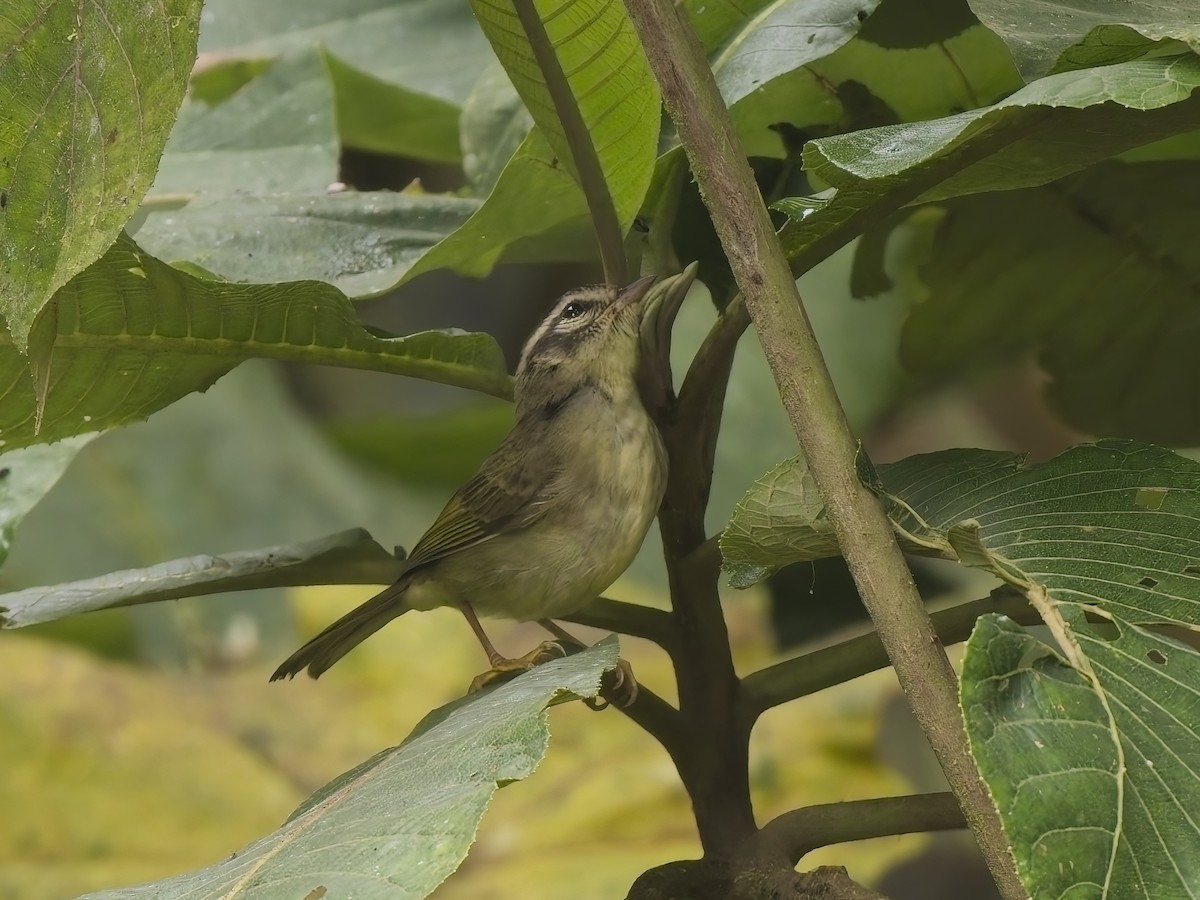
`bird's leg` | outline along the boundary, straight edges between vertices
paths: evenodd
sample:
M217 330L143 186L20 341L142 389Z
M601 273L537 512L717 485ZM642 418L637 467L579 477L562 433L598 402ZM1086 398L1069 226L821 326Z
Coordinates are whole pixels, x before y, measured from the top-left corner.
M549 660L565 656L564 648L555 642L545 641L524 656L513 659L505 657L498 652L484 631L472 607L467 603L462 603L459 607L488 657L491 670L475 677L467 691L471 694L496 682L506 680Z
M618 658L617 668L607 671L602 675L600 698L585 698L583 702L593 710L602 710L610 703L620 709L628 708L637 699L638 685L629 662ZM562 642L575 647L586 648L587 644L572 635L551 619L539 619L538 623Z

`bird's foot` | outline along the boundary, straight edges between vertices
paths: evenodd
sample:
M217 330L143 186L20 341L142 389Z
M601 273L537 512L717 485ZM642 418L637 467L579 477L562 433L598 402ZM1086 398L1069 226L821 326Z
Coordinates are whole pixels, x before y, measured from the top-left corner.
M623 659L618 659L617 667L604 673L602 677L599 697L584 699L584 703L590 708L597 711L602 710L611 705L619 709L626 709L636 701L639 689L630 664Z
M510 659L498 655L491 659L491 669L475 677L468 689L468 693L473 693L492 685L509 680L541 664L567 655L561 644L551 641L544 641L537 647L520 657Z

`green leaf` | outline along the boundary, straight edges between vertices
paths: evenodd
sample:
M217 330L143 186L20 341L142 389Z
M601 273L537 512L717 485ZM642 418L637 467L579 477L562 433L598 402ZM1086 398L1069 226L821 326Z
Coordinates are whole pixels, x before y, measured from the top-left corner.
M719 87L729 107L774 79L831 54L854 36L862 23L879 4L879 0L820 0L814 1L776 0L765 5L752 16L744 20L712 58L711 65Z
M991 103L1022 86L1002 41L978 24L963 28L969 14L951 0L939 0L936 15L915 0L884 0L860 26L857 14L873 5L830 0L821 5L821 17L811 17L811 2L775 3L745 21L712 61L724 94L733 101L731 113L749 155L787 156L805 139L904 121L922 121ZM779 122L802 132L787 142L780 140ZM903 30L890 23L904 22Z
M388 548L415 541L443 505L446 496L414 485L382 483L331 446L298 403L280 365L252 359L221 378L205 395L191 394L140 423L105 433L74 461L60 481L24 519L10 557L0 575L0 591L86 579L119 569L143 569L171 559L283 544L299 544L331 532L364 526ZM229 637L250 630L263 637L258 648L270 658L295 648L293 605L280 589L213 595L202 602L157 604L66 619L33 629L94 648L103 634L116 628L127 635L122 655L175 667L211 664L232 654L241 660L250 647Z
M614 636L569 658L551 661L496 689L469 696L429 714L401 746L382 752L318 791L278 830L206 869L140 887L88 895L95 900L148 897L218 896L251 900L306 897L419 898L427 896L462 863L496 786L527 777L542 759L549 741L547 706L563 696L593 697L597 694L601 674L617 664L618 645Z
M500 262L575 260L595 259L595 241L586 204L579 186L560 164L539 130L534 128L504 168L495 186L481 207L458 229L416 261L403 277L405 282L425 272L446 268L470 277L483 278Z
M452 102L399 88L344 62L334 55L326 54L330 78L335 92L338 131L342 142L347 147L453 165L462 161L459 146L459 106Z
M1077 535L1097 532L1091 520L1080 526L1088 511L1063 511L1054 506L1060 491L1068 490L1069 482L1061 473L1084 471L1081 460L1097 466L1096 479L1143 478L1142 471L1153 466L1187 472L1200 467L1164 449L1123 441L1106 441L1093 445L1081 445L1042 465L1025 467L1021 456L1007 452L959 449L920 455L877 467L881 496L901 544L910 552L958 560L968 565L982 566L1019 587L1028 587L1026 576L1011 566L1012 552L1025 553L1024 544L1012 551L990 544L990 504L994 504L996 519L1011 508L1036 511L1052 536L1054 527L1067 534L1060 549L1064 564L1084 552L1112 552L1103 547L1088 551ZM787 460L754 484L738 505L721 540L726 569L742 588L783 565L837 555L837 546L803 459ZM1033 533L1018 534L1020 527L1033 528L1023 522L1002 534L1035 545ZM1131 488L1128 500L1145 509L1146 501ZM1078 501L1068 493L1062 500L1068 507ZM1171 621L1184 624L1188 619L1182 613ZM1182 474L1175 480L1188 486ZM1200 492L1199 481L1190 490Z
M317 47L327 49L337 102L339 132L346 145L439 162L452 162L458 159L457 133L450 125L476 79L494 58L466 4L432 0L264 0L249 4L235 0L207 0L200 49L230 59L259 59Z
M1190 898L1200 877L1195 850L1200 834L1193 812L1200 804L1196 773L1200 763L1200 742L1193 713L1200 700L1200 653L1161 634L1124 623L1118 625L1116 639L1102 639L1095 630L1082 625L1071 633L1085 670L1073 667L1050 648L1005 619L989 615L979 621L965 651L961 697L972 753L997 805L1024 884L1033 896Z
M707 50L711 51L729 38L745 20L753 16L761 9L769 4L771 0L696 0L684 0L682 7L687 16L689 23Z
M484 197L493 190L505 166L515 154L532 127L533 120L501 65L496 64L485 71L464 103L460 125L464 172L474 192Z
M333 94L322 58L308 49L280 58L266 74L217 107L187 104L169 144L136 237L149 252L161 258L195 264L226 279L260 283L309 279L329 282L353 297L373 296L391 289L422 254L464 223L479 206L479 201L453 196L390 191L329 193L327 187L337 179L339 147L334 121Z
M339 146L334 118L333 94L323 61L314 51L303 51L278 59L261 75L216 107L190 100L185 102L167 145L148 202L153 205L156 194L245 194L322 192L338 175Z
M831 523L825 518L823 502L804 458L795 458L782 463L757 480L735 508L728 524L720 536L720 548L731 586L738 588L749 587L789 562L822 558L838 554L838 543Z
M1060 71L1123 62L1145 55L1159 41L1178 39L1200 52L1200 9L1186 0L1090 0L1085 4L1062 0L967 0L978 18L1007 43L1024 77L1029 81L1051 71Z
M752 485L736 508L720 539L725 569L733 587L746 588L786 565L840 555L837 539L804 458L796 457L778 465ZM902 548L911 553L954 558L956 554L947 534L956 523L954 510L947 515L940 505L949 486L964 491L977 482L1006 476L1018 469L1022 458L1010 453L976 450L955 450L920 456L871 469L867 459L859 459L860 477L868 470L878 481L863 481L882 498Z
M188 89L188 99L215 105L229 99L232 95L268 70L274 62L274 58L256 59L225 59L219 54L202 54L198 58L193 69Z
M354 298L375 296L392 289L431 248L455 232L482 206L478 200L437 194L399 193L389 191L329 193L202 197L179 209L152 213L135 235L148 252L168 260L187 260L230 280L261 283L306 279L327 282Z
M403 337L382 337L363 328L345 295L320 281L248 286L203 280L163 264L123 236L101 260L70 282L54 298L55 319L45 320L53 342L52 352L35 360L35 380L28 378L25 359L13 344L0 344L0 370L8 387L0 401L0 432L10 448L105 428L137 420L193 391L205 389L242 360L259 357L337 365L410 375L470 387L503 397L511 390L503 355L490 335L432 331ZM36 406L44 406L39 429L35 423ZM45 386L41 404L35 393L35 384Z
M1116 66L1066 73L1041 79L995 105L934 121L883 127L809 142L805 149L805 166L821 179L840 189L828 207L784 227L781 237L789 256L806 268L883 216L907 204L976 193L1033 186L1053 181L1136 146L1195 129L1200 121L1200 102L1191 96L1200 81L1200 58L1190 55L1140 60Z
M325 584L388 584L400 574L403 563L376 543L364 529L355 529L300 543L212 556L206 555L168 561L151 567L119 571L91 579L0 594L0 628L19 628L86 612L219 593L267 588ZM52 448L35 447L13 452L22 455Z
M985 195L952 205L937 228L935 245L920 273L930 295L913 309L902 338L902 357L911 371L940 377L995 363L1035 348L1050 380L1048 398L1073 427L1095 434L1122 435L1178 446L1200 444L1200 368L1194 348L1200 345L1200 318L1196 310L1194 284L1200 276L1200 258L1190 232L1200 195L1193 162L1104 165L1047 188Z
M485 405L477 403L431 416L411 417L379 417L358 421L339 421L328 427L330 438L345 452L378 470L403 481L421 485L441 484L455 489L472 476L489 453L496 448L513 425L513 408L511 404L494 401Z
M530 0L531 5L541 18L555 56L565 76L588 134L573 136L574 140L590 140L614 206L620 230L626 230L639 210L653 174L661 115L659 89L621 0ZM538 127L560 163L575 179L580 177L561 111L556 108L545 78L510 0L472 0L471 5L483 30Z
M1125 64L1060 74L1041 79L995 105L932 122L890 126L817 140L805 149L805 163L819 178L843 190L902 176L924 176L935 163L951 170L951 177L938 179L920 198L927 201L969 193L1031 186L1055 180L1122 151L1196 127L1200 117L1200 104L1186 102L1200 84L1200 57L1189 55L1142 60Z
M34 320L53 294L108 249L149 186L183 95L195 56L200 0L168 0L145 8L127 4L109 8L79 6L42 0L18 0L7 5L0 29L0 143L6 149L0 162L0 312L18 348L25 349Z
M25 516L56 483L76 455L95 435L87 434L53 444L12 450L0 454L0 565L7 558L15 530Z

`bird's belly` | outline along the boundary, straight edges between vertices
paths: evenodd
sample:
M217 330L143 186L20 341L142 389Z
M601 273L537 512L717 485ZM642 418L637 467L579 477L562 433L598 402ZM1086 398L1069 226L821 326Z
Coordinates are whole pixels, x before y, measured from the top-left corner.
M632 562L658 509L665 483L666 463L660 440L647 416L640 415L615 417L595 416L585 425L596 441L612 441L610 452L596 453L591 464L572 471L559 489L574 499L567 505L557 505L530 526L500 535L436 561L416 573L405 599L410 608L425 609L467 601L479 614L524 620L563 617L582 608L608 588Z
M442 587L453 585L453 593L468 601L480 615L527 620L565 616L580 609L608 588L632 561L639 549L646 526L635 521L629 510L613 511L608 528L594 530L548 526L498 537L487 543L487 560L444 559L436 578Z

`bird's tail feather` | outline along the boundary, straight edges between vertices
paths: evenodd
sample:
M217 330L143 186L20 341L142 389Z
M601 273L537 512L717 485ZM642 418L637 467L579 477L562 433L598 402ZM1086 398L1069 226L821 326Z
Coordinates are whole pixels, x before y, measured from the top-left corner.
M271 681L292 677L306 668L313 679L318 677L347 653L393 619L408 611L399 599L407 587L407 579L401 579L333 623L300 648L281 664L271 677Z

